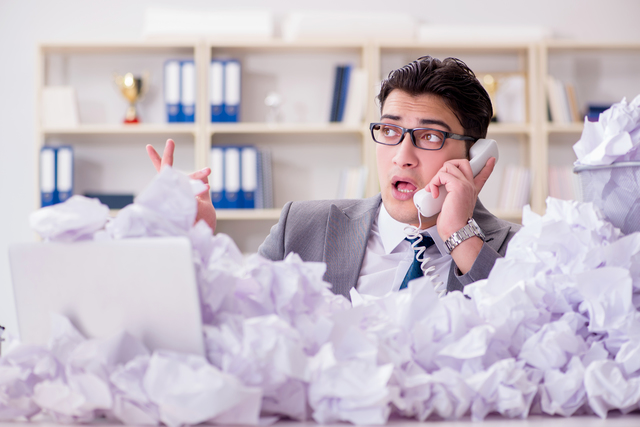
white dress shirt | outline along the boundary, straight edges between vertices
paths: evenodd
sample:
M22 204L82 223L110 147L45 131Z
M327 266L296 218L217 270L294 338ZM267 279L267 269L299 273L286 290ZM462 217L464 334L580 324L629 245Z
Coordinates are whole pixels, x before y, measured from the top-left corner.
M404 229L407 225L399 222L392 218L381 203L378 214L373 223L357 285L358 293L378 296L382 296L392 291L398 291L407 272L413 260L414 252L409 241L405 240L407 234ZM452 258L446 252L444 243L438 234L435 226L421 232L429 235L434 240L435 244L426 249L425 256L430 258L426 266L436 268L428 275L436 276L435 281L440 282L447 281Z

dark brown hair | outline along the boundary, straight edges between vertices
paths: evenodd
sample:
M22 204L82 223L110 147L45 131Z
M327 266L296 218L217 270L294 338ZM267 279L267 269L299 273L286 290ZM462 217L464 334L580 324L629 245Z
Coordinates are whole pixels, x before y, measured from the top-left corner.
M413 96L425 94L431 94L439 96L452 111L465 129L465 135L471 136L475 138L485 138L493 112L490 97L471 69L461 60L454 58L448 58L441 60L428 56L424 56L396 70L392 71L382 83L380 92L378 96L381 112L388 95L394 90L401 90Z

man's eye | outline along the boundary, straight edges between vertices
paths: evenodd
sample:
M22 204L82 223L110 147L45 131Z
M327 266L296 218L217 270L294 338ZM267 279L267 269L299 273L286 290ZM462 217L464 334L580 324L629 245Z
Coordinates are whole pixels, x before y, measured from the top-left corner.
M387 127L383 127L382 129L382 133L383 135L388 137L395 136L399 133L397 131L395 128Z
M420 138L428 142L433 142L437 143L442 142L443 138L442 134L438 132L426 131L421 135L421 137Z

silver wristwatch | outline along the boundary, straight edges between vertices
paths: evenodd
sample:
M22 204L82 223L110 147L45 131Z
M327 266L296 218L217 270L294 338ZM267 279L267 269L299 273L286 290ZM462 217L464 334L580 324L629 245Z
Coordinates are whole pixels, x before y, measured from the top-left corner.
M476 222L472 217L468 222L466 226L455 232L444 242L449 255L455 247L456 248L459 244L468 239L475 236L480 237L484 242L485 235Z

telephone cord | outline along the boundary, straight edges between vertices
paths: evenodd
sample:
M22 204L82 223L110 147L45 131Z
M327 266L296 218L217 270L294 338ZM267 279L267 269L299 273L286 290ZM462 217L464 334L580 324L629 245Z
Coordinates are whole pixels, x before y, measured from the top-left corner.
M425 256L426 248L423 246L418 246L421 241L425 238L419 231L419 228L412 226L406 226L404 230L409 239L415 240L410 244L415 254L416 260L420 263L420 267L423 272L424 276L428 276L434 286L434 290L437 292L439 297L443 297L446 293L446 287L442 281L436 282L433 280L440 275L436 274L432 276L430 274L437 269L433 266L427 268L427 263L432 259ZM419 224L421 228L421 219L420 217Z

